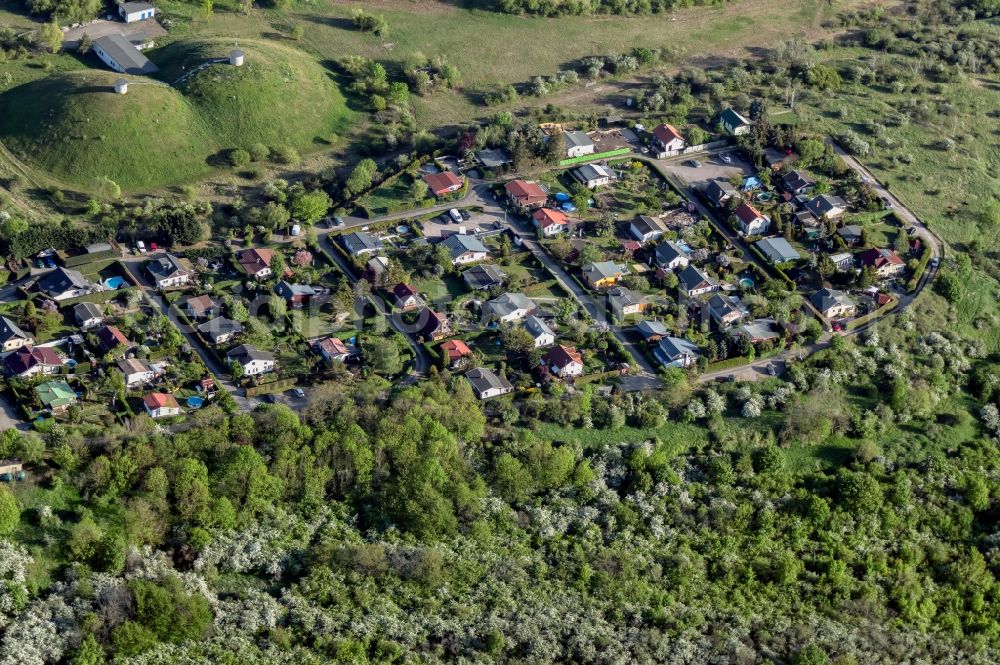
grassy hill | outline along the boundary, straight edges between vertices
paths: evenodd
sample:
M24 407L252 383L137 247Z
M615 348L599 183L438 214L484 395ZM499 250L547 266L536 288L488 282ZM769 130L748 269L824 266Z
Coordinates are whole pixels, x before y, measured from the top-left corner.
M96 70L57 73L11 89L0 95L0 139L23 161L68 184L87 188L97 177L108 176L126 191L189 182L208 173L226 150L262 143L272 147L287 146L306 152L348 128L352 116L339 89L326 70L301 51L263 42L240 42L247 59L239 69L226 63L211 64L212 59L224 58L233 47L220 41L178 42L147 54L161 69L156 81L133 76L128 95L113 94L116 73ZM164 82L175 82L184 74L188 75L173 88Z
M114 95L113 83L120 76L112 72L87 70L53 75L12 89L0 96L0 138L19 158L63 181L89 186L95 177L108 176L126 189L181 181L199 176L209 169L204 157L217 149L217 142L208 132L205 124L179 92L158 82L133 76L128 95Z
M326 70L301 51L271 43L240 41L240 48L245 54L245 65L236 68L225 62L212 64L184 78L176 85L207 123L221 144L230 148L247 148L256 142L272 146L288 144L302 151L348 129L351 116L341 92ZM173 82L184 76L190 68L215 59L226 58L233 47L229 41L178 42L150 55L162 68L161 78Z

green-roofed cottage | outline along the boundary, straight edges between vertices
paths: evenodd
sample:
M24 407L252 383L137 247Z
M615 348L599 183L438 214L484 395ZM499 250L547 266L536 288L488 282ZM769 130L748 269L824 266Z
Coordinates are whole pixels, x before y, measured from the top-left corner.
M44 408L48 409L53 413L58 413L64 411L70 406L77 402L77 396L75 392L66 381L50 381L41 384L35 387L35 392Z

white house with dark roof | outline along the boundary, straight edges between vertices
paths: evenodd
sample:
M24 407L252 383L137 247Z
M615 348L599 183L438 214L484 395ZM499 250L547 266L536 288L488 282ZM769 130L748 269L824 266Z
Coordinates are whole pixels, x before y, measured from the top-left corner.
M381 250L383 246L381 241L365 231L354 232L341 236L341 243L344 248L351 256L358 257Z
M817 291L810 296L810 301L822 315L828 319L840 318L853 316L856 312L857 306L854 300L845 292L828 288L824 288Z
M267 373L274 371L276 363L274 355L269 352L263 351L248 345L240 345L231 350L227 353L227 357L231 363L241 366L245 376L252 376Z
M666 368L685 368L695 364L700 354L696 345L685 339L674 337L663 337L653 351L654 358Z
M725 328L734 324L741 320L743 313L730 299L719 294L713 294L707 304L710 316L720 327Z
M608 168L599 164L584 164L571 172L573 178L578 182L582 184L589 189L594 189L608 184L615 179L614 173Z
M693 265L689 265L678 273L679 287L687 296L692 297L715 291L719 289L719 284L713 279Z
M585 132L581 131L565 131L563 134L567 157L573 158L595 153L596 148L595 144Z
M727 132L733 135L739 136L748 133L753 123L748 119L734 109L730 107L724 110L720 115L719 121Z
M505 293L487 302L484 307L489 317L502 323L519 321L527 317L536 307L533 301L521 293Z
M444 239L441 243L448 251L451 257L451 261L453 265L460 265L485 260L489 254L488 248L474 235L462 234L453 234Z
M688 254L676 243L672 241L666 241L658 244L655 249L655 261L656 265L665 270L674 270L687 267L690 262Z
M131 23L143 20L152 19L157 12L156 8L148 2L133 1L131 2L123 2L118 5L119 14L125 23Z
M34 343L33 337L22 330L9 318L5 316L0 316L0 343L4 352L9 352Z
M41 292L55 300L59 301L77 297L91 292L97 288L78 271L61 267L60 266L38 279L36 285Z
M480 400L488 399L513 392L513 385L504 377L499 375L489 368L477 368L468 372L466 376L472 387L473 391Z
M168 253L160 257L147 262L146 268L151 277L158 288L170 288L189 284L194 273L176 256Z
M539 317L532 315L526 318L524 322L524 328L533 338L535 348L542 348L554 344L556 339L555 334L549 326Z
M74 306L73 311L75 321L82 330L87 330L101 324L104 320L104 316L103 312L99 306L93 303L87 302L81 302Z
M799 170L794 170L784 174L781 178L781 185L784 190L793 196L798 196L804 194L815 186L815 181L806 172Z
M147 76L157 72L158 68L139 50L145 42L144 36L141 43L133 43L129 38L122 34L105 35L93 41L92 50L108 67L117 72L124 74Z
M805 207L812 215L818 219L836 219L842 216L847 210L847 203L842 197L823 194L813 198L806 203Z
M198 331L210 341L214 345L219 345L228 343L243 332L243 327L240 322L224 317L217 317L201 323L197 327Z
M637 215L631 222L629 228L629 232L638 242L643 243L651 242L657 240L662 237L666 230L665 226L661 220L645 215Z

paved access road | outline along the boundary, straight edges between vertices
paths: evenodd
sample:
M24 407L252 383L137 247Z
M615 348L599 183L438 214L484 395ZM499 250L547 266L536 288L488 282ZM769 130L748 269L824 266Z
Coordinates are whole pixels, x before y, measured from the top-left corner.
M377 298L369 296L365 300L373 306L380 316L389 321L390 325L405 337L414 354L414 366L404 382L410 385L420 378L426 377L432 363L431 359L423 345L414 333L405 329L400 320L385 310L383 303ZM319 245L322 250L341 270L354 285L359 279L354 268L340 253L332 244L328 234L324 234L318 238Z

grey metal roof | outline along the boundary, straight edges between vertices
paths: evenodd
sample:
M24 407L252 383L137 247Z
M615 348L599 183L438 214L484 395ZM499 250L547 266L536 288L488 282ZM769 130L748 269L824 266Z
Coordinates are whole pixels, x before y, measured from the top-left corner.
M524 326L532 336L536 339L544 334L548 334L554 337L555 333L551 329L543 320L536 316L532 315L527 318L524 323Z
M614 276L625 271L625 267L612 261L603 261L601 262L593 262L583 267L581 271L585 274L591 274L595 275L599 278L615 277Z
M466 376L477 393L481 394L491 389L513 390L512 384L505 378L499 375L487 368L477 368L468 372Z
M592 140L582 131L565 131L563 134L567 148L576 147L593 146L594 144Z
M489 251L477 237L473 235L461 234L454 234L449 236L442 241L442 245L448 249L453 259L468 252L487 252Z
M854 300L845 292L828 288L824 288L813 293L809 300L822 312L824 312L835 305L850 306L855 306Z
M137 75L147 75L157 72L158 68L142 54L128 38L121 34L101 37L94 41L94 45L102 50L128 74Z
M644 320L637 323L637 330L643 337L647 339L654 336L661 336L666 335L667 331L666 326L660 321Z
M367 232L362 231L360 232L353 232L342 236L341 241L344 247L352 254L356 254L371 251L375 251L382 248L382 242Z
M103 312L96 304L88 302L83 302L74 306L74 316L78 319L86 320L92 318L99 318L103 317Z
M133 13L151 10L155 8L148 2L133 1L122 3L118 6L127 13Z
M505 293L492 300L488 301L487 305L494 314L499 317L506 316L520 309L531 310L535 308L534 302L526 296L520 293Z
M501 149L486 149L478 152L474 155L485 168L494 168L502 166L511 162L511 158L505 150Z
M779 263L801 259L801 255L783 238L766 238L755 243L756 247L773 263Z
M700 354L696 345L689 341L681 338L671 337L664 337L660 341L654 354L663 361L672 362L685 357L697 358Z

